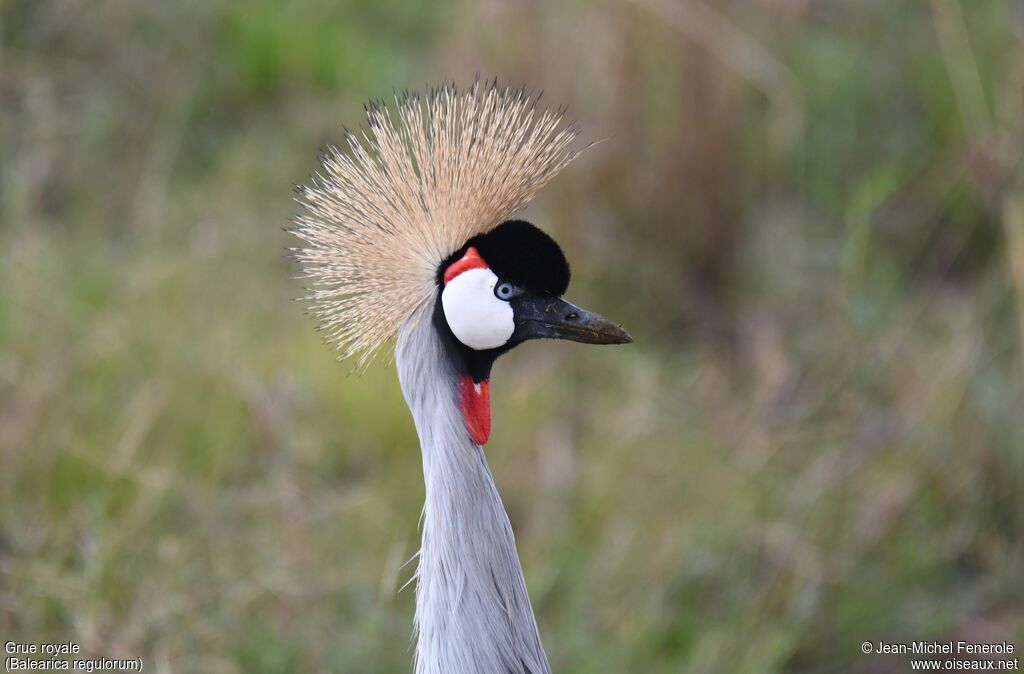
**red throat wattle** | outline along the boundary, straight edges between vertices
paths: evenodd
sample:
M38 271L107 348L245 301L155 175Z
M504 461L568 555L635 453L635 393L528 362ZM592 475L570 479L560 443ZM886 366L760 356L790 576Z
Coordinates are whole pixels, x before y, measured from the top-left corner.
M475 443L482 445L488 441L491 425L489 380L474 382L471 376L458 374L459 400L460 406L469 434Z

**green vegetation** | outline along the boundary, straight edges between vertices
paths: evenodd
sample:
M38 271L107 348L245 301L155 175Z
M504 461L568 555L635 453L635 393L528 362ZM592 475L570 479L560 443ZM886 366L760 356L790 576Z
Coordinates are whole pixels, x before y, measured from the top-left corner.
M895 661L859 653L863 640L965 639L1024 643L1024 289L1024 16L1011 0L671 3L652 0L553 3L253 2L6 1L0 16L0 637L17 641L75 641L92 656L144 658L148 672L409 672L412 590L398 591L411 574L422 490L418 444L391 366L384 362L357 376L334 360L293 298L302 293L284 257L293 185L316 169L316 149L362 119L362 101L449 78L467 84L477 72L544 89L548 104L568 103L587 140L603 139L555 181L528 214L562 241L575 267L570 297L622 321L638 340L628 348L601 350L551 343L528 345L499 361L493 380L494 432L487 453L513 521L547 649L557 672L733 673L903 671Z

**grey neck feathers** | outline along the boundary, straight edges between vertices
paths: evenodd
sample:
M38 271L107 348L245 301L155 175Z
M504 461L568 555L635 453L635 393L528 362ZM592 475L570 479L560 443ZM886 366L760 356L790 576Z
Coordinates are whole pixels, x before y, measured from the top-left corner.
M421 444L426 496L416 586L416 674L551 674L540 640L517 553L511 527L481 447L470 440L457 400L456 377L428 315L410 318L400 330L395 354L401 388L412 413Z

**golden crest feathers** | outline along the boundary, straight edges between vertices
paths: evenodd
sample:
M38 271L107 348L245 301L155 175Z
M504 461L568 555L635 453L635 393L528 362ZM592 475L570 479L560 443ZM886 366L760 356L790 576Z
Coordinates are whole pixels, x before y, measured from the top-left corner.
M477 83L463 92L448 84L423 96L408 94L396 96L393 107L375 103L367 106L368 130L346 134L347 150L329 146L311 185L298 188L302 210L292 231L303 243L292 251L310 285L307 299L326 336L343 358L358 354L363 364L411 317L429 309L435 293L438 266L470 238L489 231L523 206L577 154L570 148L576 129L563 124L563 112L538 109L537 99L518 90Z

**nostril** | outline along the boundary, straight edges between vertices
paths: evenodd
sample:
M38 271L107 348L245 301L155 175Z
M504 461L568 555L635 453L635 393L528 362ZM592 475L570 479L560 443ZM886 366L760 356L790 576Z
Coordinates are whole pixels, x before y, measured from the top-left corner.
M565 320L568 321L577 321L579 318L579 314L576 312L571 312L565 316Z

